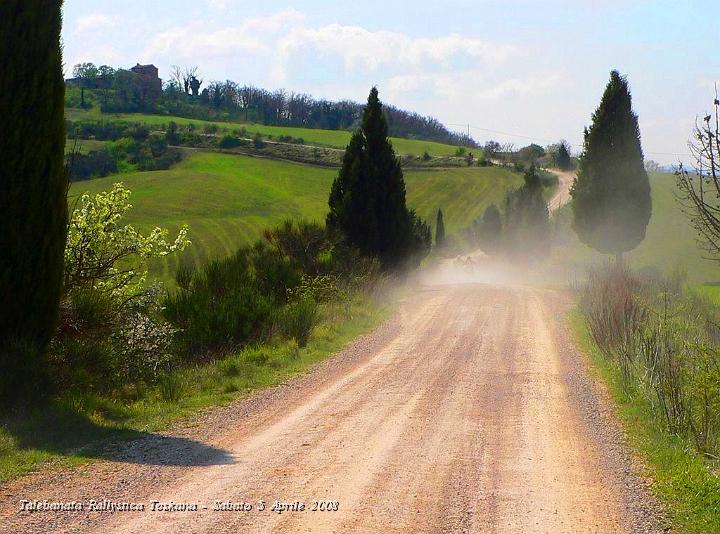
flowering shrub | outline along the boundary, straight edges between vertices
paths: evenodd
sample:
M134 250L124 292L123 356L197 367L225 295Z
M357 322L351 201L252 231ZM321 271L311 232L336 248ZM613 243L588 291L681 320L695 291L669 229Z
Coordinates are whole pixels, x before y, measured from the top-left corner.
M183 226L174 240L169 241L167 229L155 228L146 236L141 235L133 226L124 224L122 220L126 213L132 206L129 202L130 190L124 188L122 183L116 183L111 191L100 193L92 197L88 194L81 195L70 219L65 257L65 289L66 293L78 288L92 288L114 298L126 299L142 293L148 274L148 260L184 250L190 243L187 226Z
M61 326L53 346L57 372L65 386L97 389L113 389L135 380L155 380L161 371L170 366L173 360L171 349L176 329L162 319L159 305L162 288L159 284L147 286L149 260L182 251L190 244L187 227L183 227L172 241L167 230L156 228L144 236L132 226L124 223L123 218L131 207L129 202L130 192L117 182L112 190L92 196L85 194L81 196L70 218L65 256L65 283L61 314Z

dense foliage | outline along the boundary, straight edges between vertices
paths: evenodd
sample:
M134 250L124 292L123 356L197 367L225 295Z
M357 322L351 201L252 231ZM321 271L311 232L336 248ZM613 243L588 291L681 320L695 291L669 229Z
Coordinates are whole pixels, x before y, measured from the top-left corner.
M64 89L60 38L62 1L7 0L0 3L0 113L6 126L2 137L3 160L0 170L0 303L0 397L7 397L17 391L43 387L37 379L41 355L55 328L61 291L67 212L66 196L67 182L64 167Z
M572 169L573 166L572 161L567 143L563 141L559 144L555 158L555 165L562 170L566 171Z
M633 112L631 96L627 80L614 70L599 106L593 115L593 123L585 132L584 149L577 178L571 191L573 202L573 228L582 242L602 253L620 255L635 248L645 238L645 231L651 215L650 184L644 166L637 115Z
M168 295L164 303L164 316L178 328L185 358L196 358L204 352L235 348L253 342L265 342L278 335L287 340L292 339L304 347L317 320L317 304L343 296L345 289L361 282L377 271L374 262L361 258L351 249L335 244L323 228L315 224L288 221L284 224L266 232L264 238L253 245L241 248L232 257L213 261L201 269L193 271L182 269L177 274L178 290Z
M503 227L502 216L499 210L495 204L491 204L486 209L482 217L477 219L473 224L472 232L476 241L486 249L491 251L496 249L499 245L502 239L503 233Z
M378 90L374 86L370 93L361 126L353 135L345 153L342 167L332 186L329 201L330 210L326 221L330 229L340 231L351 245L358 248L365 255L378 257L385 268L395 267L408 261L417 261L428 253L431 242L430 228L407 209L403 173L388 136L388 128L378 96Z
M116 183L111 191L93 196L85 194L79 198L70 219L65 257L64 288L60 328L53 342L50 362L55 381L64 388L78 388L99 391L117 387L128 381L153 378L171 358L169 350L175 330L159 319L159 285L148 285L148 261L184 250L189 244L187 227L183 227L173 241L169 239L167 230L156 228L144 236L132 226L124 223L124 219L131 206L129 202L130 191Z

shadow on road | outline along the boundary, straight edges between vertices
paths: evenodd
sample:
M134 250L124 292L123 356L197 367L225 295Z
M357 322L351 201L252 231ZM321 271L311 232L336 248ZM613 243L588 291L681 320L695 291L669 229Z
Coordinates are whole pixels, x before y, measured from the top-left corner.
M229 452L191 439L128 429L120 426L99 425L83 414L50 405L39 408L17 410L0 416L0 442L10 440L15 445L10 449L0 446L0 460L3 455L35 451L43 451L55 454L147 465L192 466L202 466L232 464L234 460Z

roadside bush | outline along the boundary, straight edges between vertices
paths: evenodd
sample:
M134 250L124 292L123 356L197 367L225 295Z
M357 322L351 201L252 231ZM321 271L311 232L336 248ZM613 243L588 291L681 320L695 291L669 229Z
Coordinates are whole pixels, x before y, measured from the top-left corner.
M687 291L681 279L651 278L640 279L623 266L613 265L591 271L581 299L581 307L592 337L605 356L620 369L626 391L644 396L656 417L670 433L692 439L698 451L715 455L720 445L720 358L718 325L720 321L718 310L713 304Z
M61 303L61 322L52 346L51 363L57 383L63 387L97 391L108 391L120 387L129 381L153 381L161 370L169 366L175 329L162 320L158 306L160 290L159 286L147 286L148 261L183 250L188 245L187 228L183 228L173 242L168 240L168 231L157 228L144 237L131 226L123 224L123 218L131 206L128 200L131 192L116 184L110 192L81 196L70 218L65 256L64 293Z
M200 351L218 351L266 341L275 333L287 339L295 339L301 346L305 345L318 319L318 303L342 299L360 284L365 283L378 272L377 262L360 257L357 252L335 244L323 228L316 224L302 221L287 221L281 225L265 232L264 238L253 245L241 248L232 257L214 261L197 271L179 270L176 279L179 290L168 294L163 304L165 317L179 330L178 337L188 358L192 358Z
M276 320L276 324L281 334L285 339L292 340L294 339L300 347L305 347L309 339L311 333L318 320L318 304L311 298L306 296L298 300L292 301L283 307L278 314Z
M274 310L284 303L288 288L300 278L291 270L287 259L259 243L254 248L241 248L233 257L213 261L200 270L191 272L181 270L177 277L179 290L167 296L164 303L164 316L181 330L179 335L188 356L198 351L231 348L253 341L265 341L271 332L271 321Z
M589 270L588 281L582 300L583 309L588 320L588 324L591 335L600 348L604 350L608 356L616 358L626 381L630 380L630 372L635 349L635 344L640 327L647 316L646 309L640 303L637 293L640 287L639 282L625 265L610 264L606 268Z

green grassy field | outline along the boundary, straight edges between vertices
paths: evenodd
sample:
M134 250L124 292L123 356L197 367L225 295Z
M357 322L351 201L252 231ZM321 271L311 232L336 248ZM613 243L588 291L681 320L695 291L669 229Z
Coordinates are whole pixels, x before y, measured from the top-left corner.
M264 136L272 135L273 137L286 136L301 138L308 144L342 148L346 148L352 133L342 130L328 130L304 128L269 126L252 123L248 123L208 121L161 115L135 114L102 114L97 107L90 110L72 109L66 109L67 118L73 120L117 120L131 122L140 122L150 125L167 124L171 121L181 124L193 124L200 127L213 124L223 128L235 129L245 127L249 134L259 133ZM399 138L391 138L394 148L398 154L406 154L420 156L426 151L433 156L447 156L454 155L458 147L437 142Z
M85 191L92 193L109 190L115 182L122 181L133 193L130 199L133 205L128 221L146 231L156 226L166 227L175 233L184 223L190 226L192 245L184 254L182 261L188 264L198 264L210 258L231 254L238 246L260 238L263 230L279 223L290 216L323 222L327 209L327 198L336 170L281 161L198 151L170 170L124 174L72 184L70 199ZM434 224L437 208L443 208L446 230L450 235L463 229L481 214L490 202L499 202L508 186L516 186L521 178L507 170L494 167L411 171L405 173L409 206L417 210L420 216ZM177 269L177 258L165 258L162 264L153 265L153 270L162 279L171 279Z
M658 269L666 273L671 273L677 269L686 272L689 283L696 284L714 284L720 281L720 265L704 258L695 241L695 233L675 200L676 184L674 175L655 173L650 176L653 204L651 221L648 226L645 240L634 250L626 255L632 266L637 269ZM604 257L579 242L570 228L571 209L568 205L560 215L559 228L561 244L553 250L553 262L571 264L579 271L587 264L603 261Z

